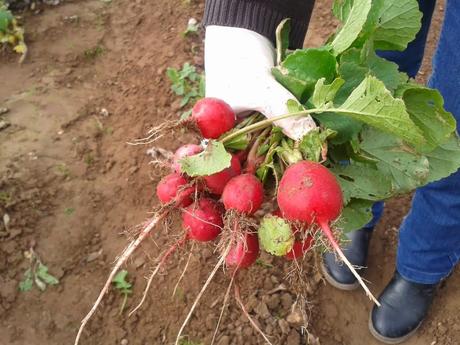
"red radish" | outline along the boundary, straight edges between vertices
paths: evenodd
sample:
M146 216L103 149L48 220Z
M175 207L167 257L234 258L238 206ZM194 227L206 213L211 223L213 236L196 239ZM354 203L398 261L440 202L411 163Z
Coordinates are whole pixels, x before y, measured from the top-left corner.
M175 199L176 205L181 207L185 207L189 205L193 202L192 195L194 191L194 187L186 187L189 183L183 176L177 173L171 173L163 178L158 184L156 190L157 195L160 201L164 204L170 203Z
M313 242L313 237L309 235L307 235L307 237L302 241L295 241L292 248L284 257L288 260L293 260L303 256L306 252L310 249Z
M185 144L177 149L174 155L173 160L172 168L174 172L179 173L181 173L181 169L180 160L188 156L191 156L199 153L204 149L200 146L195 144Z
M292 220L302 221L310 224L314 222L320 225L325 222L329 222L334 220L340 215L342 207L342 194L340 186L332 173L325 167L319 163L307 161L301 161L289 167L285 172L280 183L277 196L278 204L285 218Z
M196 124L204 138L211 139L217 139L223 134L231 129L235 126L236 118L235 113L229 105L220 99L207 97L200 100L193 106L191 118Z
M242 241L237 242L236 245L231 248L230 249L225 259L226 265L230 267L234 267L238 269L249 267L251 265L255 262L259 254L259 244L258 240L257 235L251 233L247 233Z
M222 194L225 187L229 180L235 176L239 175L241 172L241 164L236 156L232 156L231 162L231 166L217 173L208 176L204 176L205 185L208 191L213 194L220 195Z
M283 175L279 185L277 198L278 204L284 217L290 220L294 220L319 225L322 231L329 241L333 248L355 276L370 298L378 305L379 304L353 266L345 256L334 237L329 224L340 216L342 208L342 194L341 189L334 175L325 167L318 163L310 161L300 161L288 167Z
M222 200L227 211L228 210L235 210L243 214L253 214L259 209L263 201L263 196L264 192L262 183L252 174L242 174L231 179L225 187L222 196Z
M219 234L223 225L222 212L217 203L213 200L209 198L202 198L198 201L196 201L185 209L182 213L182 220L183 228L187 231L189 239L205 242L214 240Z

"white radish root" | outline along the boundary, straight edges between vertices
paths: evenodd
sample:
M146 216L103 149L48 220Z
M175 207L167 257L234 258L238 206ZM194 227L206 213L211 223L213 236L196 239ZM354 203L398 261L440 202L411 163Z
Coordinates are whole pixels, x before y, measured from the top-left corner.
M187 235L185 237L171 246L165 253L161 255L161 258L156 268L154 269L149 277L147 284L144 290L142 298L138 305L129 313L128 317L132 316L143 304L146 298L151 285L153 281L153 279L166 262L167 258L175 252L177 248L183 245L187 239Z
M193 253L195 242L192 242L192 246L190 250L189 257L188 255L187 261L183 270L173 290L172 296L175 296L177 289L185 274L188 268Z
M215 341L220 325L222 319L224 314L226 305L227 305L228 299L230 295L231 288L233 285L234 279L238 271L236 270L235 270L230 281L229 285L225 294L223 303L219 317L214 333L212 338L211 345L213 345Z
M189 321L197 305L208 286L217 272L220 267L222 266L229 251L232 245L228 245L223 254L213 269L209 276L195 300L186 318L180 328L178 334L176 338L175 345L179 345L182 333Z
M241 299L240 292L239 284L235 282L234 289L235 295L235 299L238 303L243 313L250 322L253 327L264 339L269 345L273 345L265 334L254 321L249 314L244 304Z
M333 248L336 252L341 260L343 261L353 274L356 278L368 296L376 305L380 307L381 305L369 289L363 280L354 267L349 261L346 257L335 239L331 230L327 222L322 222L320 225L324 234L325 234Z
M75 340L74 345L78 345L80 338L85 327L89 320L93 316L101 302L104 296L108 291L113 279L119 270L121 266L125 263L132 254L139 246L142 242L150 233L158 223L162 220L168 215L169 211L170 210L166 209L161 212L151 219L147 224L142 230L136 239L132 241L117 260L102 289L98 297L93 305L91 309L82 321Z

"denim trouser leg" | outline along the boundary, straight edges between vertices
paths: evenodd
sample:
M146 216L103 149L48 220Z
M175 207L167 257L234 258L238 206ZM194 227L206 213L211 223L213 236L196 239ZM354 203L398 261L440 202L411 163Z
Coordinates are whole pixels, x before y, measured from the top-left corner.
M411 210L401 226L397 260L397 269L405 278L418 283L433 284L438 282L449 274L455 265L460 259L460 170L446 178L430 184L417 190L414 196ZM457 130L459 129L460 117L460 98L457 93L460 88L460 52L458 48L458 42L460 42L460 2L456 0L448 0L445 12L445 17L440 39L433 63L433 73L429 83L430 87L439 89L445 100L445 106L447 110L453 113L457 120Z
M399 70L408 74L410 78L414 78L418 72L423 59L425 46L433 12L435 6L436 0L419 0L419 10L423 13L422 22L422 26L416 37L403 52L393 51L379 51L378 55L391 61L395 62L399 66ZM377 224L383 212L384 204L383 202L378 202L373 205L372 212L374 218L363 228L372 229Z

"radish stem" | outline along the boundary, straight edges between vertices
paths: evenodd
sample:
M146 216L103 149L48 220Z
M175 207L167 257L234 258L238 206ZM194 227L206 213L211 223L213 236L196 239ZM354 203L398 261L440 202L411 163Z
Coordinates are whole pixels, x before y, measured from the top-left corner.
M368 116L372 116L375 114L354 110L343 109L337 108L316 108L312 109L307 109L302 111L285 114L266 119L253 124L231 133L224 137L219 140L220 142L224 143L240 135L253 132L270 126L276 121L285 119L293 117L298 117L308 115L314 113L318 113L331 112L341 114L347 114L360 115L365 117Z

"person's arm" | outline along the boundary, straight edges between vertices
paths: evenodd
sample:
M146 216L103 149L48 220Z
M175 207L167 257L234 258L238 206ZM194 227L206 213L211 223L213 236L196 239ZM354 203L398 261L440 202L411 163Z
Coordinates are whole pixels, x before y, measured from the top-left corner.
M203 21L204 26L217 25L215 26L238 27L254 31L269 39L273 44L275 41L275 33L277 25L285 18L291 18L290 48L294 49L302 47L310 19L315 0L207 0L205 10Z
M219 98L227 102L238 114L252 110L259 111L268 118L287 113L287 100L296 98L275 80L271 73L271 69L275 62L275 55L274 44L276 27L284 18L291 18L292 22L291 48L300 48L303 42L314 2L313 0L276 0L272 1L216 0L207 0L205 14L203 22L206 28L205 51L206 96ZM283 129L285 134L294 139L299 139L310 130L317 127L311 117L289 118L275 123Z

